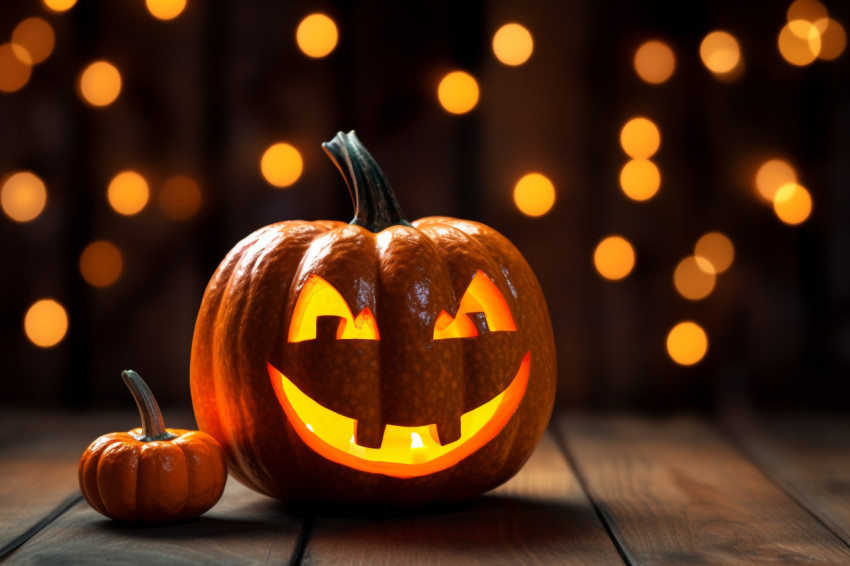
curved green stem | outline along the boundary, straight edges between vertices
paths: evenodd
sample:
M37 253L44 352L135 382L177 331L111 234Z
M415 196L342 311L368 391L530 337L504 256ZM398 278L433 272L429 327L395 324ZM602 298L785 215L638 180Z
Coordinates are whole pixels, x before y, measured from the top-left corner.
M354 219L349 223L361 226L373 232L379 232L392 225L401 225L410 226L397 200L387 179L376 162L357 137L352 131L346 134L340 131L331 141L323 143L322 147L344 177L354 203L355 213Z
M146 442L157 440L167 440L177 436L166 430L162 413L150 389L141 377L134 370L124 370L121 375L125 384L130 390L138 407L142 422L143 435L139 440Z

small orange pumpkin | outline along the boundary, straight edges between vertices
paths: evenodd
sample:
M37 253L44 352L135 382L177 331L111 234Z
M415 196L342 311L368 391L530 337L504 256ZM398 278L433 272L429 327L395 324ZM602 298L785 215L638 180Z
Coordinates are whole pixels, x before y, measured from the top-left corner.
M194 518L211 508L221 498L227 475L226 462L222 448L215 439L203 432L165 428L161 411L149 388L136 372L127 369L121 376L135 398L144 426L127 432L112 433L99 437L86 449L81 458L78 473L81 492L94 509L112 519L131 522L168 522Z
M196 323L190 371L193 406L199 427L223 443L234 476L250 487L282 500L316 499L347 503L417 504L468 498L493 488L514 475L533 451L549 420L555 395L555 358L553 334L544 297L532 271L516 248L496 231L480 223L440 216L407 221L383 173L352 131L322 146L345 178L355 204L355 218L349 224L331 221L286 221L262 228L241 241L224 259L206 289Z

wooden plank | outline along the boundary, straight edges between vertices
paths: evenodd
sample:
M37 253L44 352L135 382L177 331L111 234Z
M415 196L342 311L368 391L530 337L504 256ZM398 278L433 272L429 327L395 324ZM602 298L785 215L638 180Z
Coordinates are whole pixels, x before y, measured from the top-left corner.
M779 484L850 546L850 418L797 416L789 418L735 418L727 421L727 425L735 438L739 440L747 453Z
M77 466L79 458L86 446L99 435L100 427L116 424L116 416L71 418L47 414L4 411L0 421L0 507L0 556L4 555L56 514L60 513L79 496Z
M223 497L213 509L198 519L174 525L156 526L138 526L121 524L106 518L96 512L84 500L77 504L10 555L9 562L31 564L56 564L60 563L103 564L245 564L288 563L292 557L303 529L303 520L284 513L280 504L241 485L229 478Z
M0 413L0 514L0 558L65 511L79 496L77 467L80 456L91 441L106 432L131 429L138 424L138 413L130 407L126 412L103 414L80 414L42 413L7 410ZM191 425L192 417L184 412L174 417L175 426Z
M469 503L428 510L374 512L367 516L317 516L304 553L305 564L515 564L623 564L620 557L551 435L547 433L535 453L517 476L498 489Z
M707 425L692 418L657 421L631 418L601 419L576 417L559 419L558 429L591 497L628 560L640 564L724 564L791 563L850 564L850 548L795 502L749 460Z

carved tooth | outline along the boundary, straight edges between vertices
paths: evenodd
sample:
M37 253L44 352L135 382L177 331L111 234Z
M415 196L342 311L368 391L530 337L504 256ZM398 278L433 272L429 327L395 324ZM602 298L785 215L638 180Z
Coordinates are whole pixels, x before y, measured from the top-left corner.
M383 440L385 425L376 420L372 421L357 421L355 424L355 443L360 446L368 448L380 448Z
M461 438L461 423L459 418L440 422L429 427L429 431L432 437L442 445L445 445L458 440Z
M333 315L321 315L316 317L316 336L317 340L336 340L338 332L346 322L345 318Z

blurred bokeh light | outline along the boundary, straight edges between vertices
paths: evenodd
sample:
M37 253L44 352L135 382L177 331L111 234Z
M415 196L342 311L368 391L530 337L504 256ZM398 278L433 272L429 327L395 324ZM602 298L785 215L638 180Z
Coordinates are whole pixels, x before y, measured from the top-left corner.
M725 75L731 73L738 67L741 62L740 46L734 36L725 31L715 31L708 34L703 40L700 45L700 56L704 65L712 72L719 75Z
M733 263L735 254L733 245L730 239L725 235L719 232L709 232L700 237L695 246L694 255L698 258L708 260L711 264L713 272L719 274L725 272Z
M680 261L674 271L673 281L676 289L682 297L691 300L699 300L708 296L714 288L716 279L715 271L713 265L709 260L699 256L688 256Z
M177 176L169 179L163 184L159 192L159 204L165 215L175 220L187 220L196 214L202 203L202 191L194 180L185 176Z
M493 37L492 46L493 51L497 59L504 64L510 66L517 66L523 64L531 57L533 50L533 38L529 30L520 24L516 23L508 23L499 28Z
M773 200L773 208L778 218L783 222L790 225L796 225L802 223L810 216L813 206L811 195L805 187L796 183L787 183L780 188L776 193Z
M659 130L655 124L647 118L643 117L637 117L628 121L621 130L620 137L621 147L626 154L633 158L640 158L647 159L653 155L658 151L661 139Z
M620 174L620 186L625 195L631 199L637 201L644 201L651 198L658 192L661 182L661 175L659 169L651 160L645 159L630 159L623 167Z
M31 172L18 172L9 176L2 184L0 191L0 203L5 214L10 218L18 222L29 222L40 215L47 202L47 192L43 181Z
M269 184L279 188L289 187L297 181L303 172L303 161L300 153L293 145L283 142L274 144L266 149L261 158L260 169L263 176Z
M630 242L621 236L613 235L605 238L597 244L593 257L594 266L599 274L606 279L613 280L619 280L625 278L633 270L635 263L635 252Z
M29 57L24 62L32 65L40 63L46 60L49 56L54 48L55 38L53 30L49 23L42 19L37 17L32 17L21 21L15 28L12 34L12 45L25 49Z
M693 365L702 360L706 353L708 348L708 338L703 328L696 323L691 321L687 321L676 324L668 334L666 343L667 351L670 357L678 364L686 366Z
M63 12L68 10L76 4L77 0L42 0L45 6L51 10L57 12Z
M186 6L186 0L145 0L147 8L151 15L160 20L172 20L182 13Z
M555 188L552 182L545 176L539 173L530 173L523 176L515 185L513 195L516 206L524 215L535 217L544 215L551 209L555 202L556 194Z
M32 71L32 67L30 63L26 61L30 56L23 48L17 48L11 43L0 44L0 90L7 93L16 91L20 89L26 84L30 77Z
M769 203L773 201L776 194L783 185L797 181L797 175L795 169L787 162L781 159L772 159L763 163L758 169L755 180L755 184L758 194L764 201Z
M79 82L80 94L86 102L96 107L107 106L116 100L121 91L122 81L120 73L116 67L107 61L96 61L87 66L80 75Z
M315 13L307 16L299 23L296 32L296 42L301 51L306 55L312 58L321 58L330 54L336 46L338 41L338 30L334 21L328 16L322 13Z
M68 317L65 308L59 303L52 299L41 299L32 304L26 312L24 320L24 328L27 338L35 345L43 348L47 348L57 345L65 336L68 329Z
M462 71L453 71L444 76L441 80L438 86L438 99L443 108L447 111L453 114L464 114L470 111L477 105L479 98L479 87L476 79L466 72Z
M125 171L116 175L110 182L107 189L107 200L114 211L122 215L134 215L143 210L149 199L149 186L145 178L135 171Z
M635 70L639 77L644 81L651 84L661 84L667 81L672 75L675 69L676 63L675 56L668 44L658 40L651 40L642 44L635 53L633 61Z
M123 257L119 249L111 242L104 240L98 240L88 245L83 251L80 257L79 266L82 277L91 285L95 287L107 287L115 283L119 278L123 269Z

